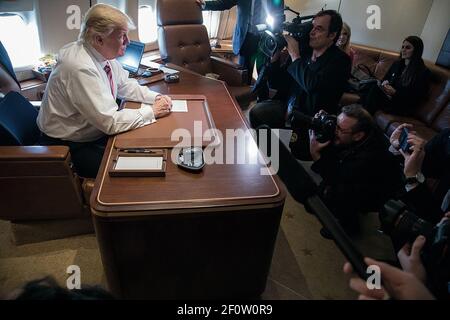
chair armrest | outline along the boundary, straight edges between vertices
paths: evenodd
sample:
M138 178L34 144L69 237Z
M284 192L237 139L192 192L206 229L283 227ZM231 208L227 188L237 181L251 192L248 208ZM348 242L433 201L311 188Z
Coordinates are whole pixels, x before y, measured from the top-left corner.
M210 56L212 63L217 63L221 64L226 65L232 68L241 70L245 70L245 68L240 65L235 63L231 61L220 57L214 56Z
M65 161L69 155L69 148L66 146L0 146L0 161L39 161L58 160Z
M72 168L72 164L69 149L67 146L0 146L0 177L42 177L46 176L63 177L73 177L74 175Z
M248 71L240 66L234 63L224 59L217 57L211 56L211 60L212 64L213 72L220 75L219 79L225 81L228 85L233 86L239 86L246 85L248 77Z
M88 178L84 178L82 181L82 185L81 183L84 199L85 203L89 204L91 194L94 188L95 184L95 179Z
M0 219L15 221L22 221L79 218L88 216L87 206L84 201L79 177L73 171L69 148L65 146L27 146L23 147L11 146L1 146L0 151L0 179L2 190L0 197Z

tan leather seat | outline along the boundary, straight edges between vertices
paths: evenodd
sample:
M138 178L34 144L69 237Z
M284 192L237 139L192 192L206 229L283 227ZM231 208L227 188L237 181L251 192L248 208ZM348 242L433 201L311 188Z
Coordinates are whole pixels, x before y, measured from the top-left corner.
M379 111L375 115L375 119L378 125L388 136L394 131L396 127L402 123L410 123L414 125L416 131L425 139L431 139L438 132L445 128L450 127L450 75L449 71L430 62L426 62L426 65L431 72L431 78L430 89L427 98L421 102L411 116L407 117L394 115ZM355 55L353 65L355 67L360 64L367 66L377 79L383 79L385 75L394 61L398 60L399 56L398 52L389 51L377 48L359 45L351 45L355 51ZM354 103L359 100L359 96L345 92L341 100L341 105L346 105Z
M219 74L219 80L226 82L231 93L242 107L246 107L254 97L251 94L251 87L246 83L249 76L247 70L234 63L218 57L211 56L211 49L206 27L203 24L202 12L195 0L157 0L158 40L160 54L164 62L174 64L202 75L210 73Z

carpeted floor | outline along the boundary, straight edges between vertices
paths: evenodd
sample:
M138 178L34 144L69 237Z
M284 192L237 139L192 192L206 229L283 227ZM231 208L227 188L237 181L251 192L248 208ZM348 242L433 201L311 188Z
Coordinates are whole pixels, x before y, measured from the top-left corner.
M266 299L354 299L355 295L348 287L348 278L341 272L344 258L333 242L322 238L319 233L321 226L314 216L305 212L302 205L298 204L288 195L286 201L266 289L262 297ZM53 276L60 284L64 285L69 274L65 273L69 265L78 265L81 270L81 279L82 285L88 285L99 284L107 288L95 235L93 234L17 246L13 244L9 222L0 221L0 294L3 296L28 281L49 275ZM389 242L373 230L374 221L369 222L367 227L373 231L367 231L365 239L357 241L363 252L379 258L386 258L390 254L389 247ZM364 250L365 247L372 250Z

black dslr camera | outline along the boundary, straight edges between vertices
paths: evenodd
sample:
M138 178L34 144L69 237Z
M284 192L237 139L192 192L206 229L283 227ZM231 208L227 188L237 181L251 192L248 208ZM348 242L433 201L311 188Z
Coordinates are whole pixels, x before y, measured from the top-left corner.
M390 200L383 206L379 216L381 224L381 231L390 236L401 244L408 242L412 244L419 235L425 236L426 240L425 245L422 251L421 258L426 270L430 285L434 289L434 293L439 295L441 293L445 295L446 288L446 284L450 279L450 219L436 225L434 225L420 218L405 205L402 201L396 200Z
M331 115L324 113L319 114L317 117L311 117L294 109L289 117L290 123L293 129L289 145L291 152L297 159L305 161L310 161L312 160L310 152L308 129L312 129L318 142L323 143L334 139L337 123L337 118L335 115Z
M283 31L287 32L298 41L300 52L304 53L312 51L309 45L309 35L313 27L312 22L306 20L312 20L313 16L309 16L301 17L299 13L289 8L284 6L284 1L279 1L281 3L271 8L272 15L268 15L267 19L268 25L258 25L258 30L263 31L259 44L259 49L263 54L263 61L261 69L258 72L258 78L253 89L253 93L257 93L259 101L265 100L269 98L268 89L275 82L281 82L273 80L278 77L273 73L271 59L276 53L286 47L287 43L283 35ZM298 16L291 22L285 22L286 18L284 14L285 9L294 13Z
M315 135L318 142L323 143L334 139L337 123L337 116L324 113L319 114L317 117L311 117L307 115L296 110L294 110L291 115L290 118L292 128L311 129L313 130Z
M424 235L427 239L427 246L433 246L447 244L450 239L450 220L446 220L442 223L435 226L432 224L420 218L407 207L402 201L396 200L389 200L383 207L380 213L381 231L391 236L394 236L402 242L414 242L419 235Z

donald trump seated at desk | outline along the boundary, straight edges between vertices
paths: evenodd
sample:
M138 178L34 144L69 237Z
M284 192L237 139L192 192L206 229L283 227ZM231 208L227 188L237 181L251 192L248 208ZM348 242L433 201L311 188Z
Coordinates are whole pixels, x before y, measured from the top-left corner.
M121 11L109 5L97 4L86 13L82 24L78 41L68 44L61 49L58 56L58 62L50 77L38 116L37 123L42 133L40 144L48 145L67 145L70 149L75 169L81 177L95 177L101 162L108 136L147 125L170 113L172 104L170 98L159 94L139 85L135 79L128 79L128 73L115 58L123 55L129 42L128 31L135 28L131 19ZM143 102L140 109L118 109L116 102L117 97L127 100Z

